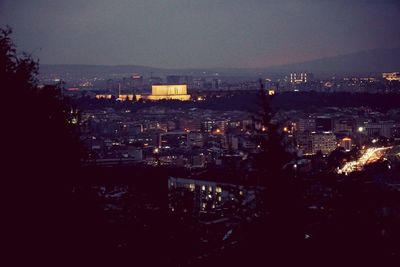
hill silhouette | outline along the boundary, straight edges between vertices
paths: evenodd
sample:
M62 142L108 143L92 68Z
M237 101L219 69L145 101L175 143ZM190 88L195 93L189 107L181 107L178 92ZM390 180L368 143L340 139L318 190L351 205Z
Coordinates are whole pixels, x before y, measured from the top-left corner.
M70 75L75 76L79 75L122 76L126 77L134 73L140 73L144 75L170 75L174 74L200 76L212 76L217 74L220 76L241 76L257 78L264 75L279 74L284 74L294 71L306 71L318 74L365 74L398 71L400 70L400 47L385 49L381 48L377 49L363 51L308 61L277 66L272 66L261 68L181 68L171 69L137 65L103 65L65 64L50 65L42 64L39 69L40 74L46 74L55 73L61 75Z

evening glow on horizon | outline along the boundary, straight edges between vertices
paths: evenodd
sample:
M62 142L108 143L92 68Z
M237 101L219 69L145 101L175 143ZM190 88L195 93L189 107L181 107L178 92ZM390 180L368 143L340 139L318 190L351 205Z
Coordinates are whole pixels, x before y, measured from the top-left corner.
M399 26L400 10L398 1L259 1L223 1L181 1L177 0L165 1L120 1L92 0L84 1L72 0L67 2L46 0L37 1L5 0L0 2L0 25L10 25L14 30L16 43L20 49L32 54L45 64L132 64L168 68L205 67L263 67L304 61L376 48L392 48L400 46L400 30Z

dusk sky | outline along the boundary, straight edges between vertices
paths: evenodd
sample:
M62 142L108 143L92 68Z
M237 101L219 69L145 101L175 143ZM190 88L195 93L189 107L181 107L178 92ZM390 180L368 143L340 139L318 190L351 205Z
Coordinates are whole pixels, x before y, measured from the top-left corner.
M400 46L400 1L385 1L299 0L295 1L235 0L109 0L37 0L33 1L13 0L0 0L0 26L9 25L14 29L13 37L19 49L31 53L43 63L56 64L103 64L107 65L130 64L172 68L197 67L262 67L303 61L376 48L391 48Z

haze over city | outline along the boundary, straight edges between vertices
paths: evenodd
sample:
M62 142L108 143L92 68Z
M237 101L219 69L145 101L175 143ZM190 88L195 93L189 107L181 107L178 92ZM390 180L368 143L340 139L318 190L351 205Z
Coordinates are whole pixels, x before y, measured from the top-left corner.
M2 211L4 255L10 257L13 266L228 266L387 266L400 261L400 2L393 0L374 1L370 0L196 0L69 0L0 0L0 85L3 104L1 151L3 157L0 184L5 207Z
M99 0L77 1L42 0L38 1L2 0L0 4L0 25L11 24L14 30L15 41L19 48L31 54L45 64L84 64L111 65L130 64L169 68L240 67L264 67L299 62L379 48L392 48L400 46L400 30L399 26L400 6L399 1L255 1L223 1L183 1L179 0L129 1L125 0L115 1Z

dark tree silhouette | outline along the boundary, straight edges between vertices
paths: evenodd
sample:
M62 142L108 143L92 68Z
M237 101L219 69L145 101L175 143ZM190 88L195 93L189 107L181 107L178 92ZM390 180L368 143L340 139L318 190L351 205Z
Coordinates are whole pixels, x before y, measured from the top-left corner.
M2 169L2 180L5 194L9 202L8 208L10 212L6 219L10 219L9 227L10 243L9 247L19 254L29 255L38 259L50 259L50 254L65 251L60 247L68 247L71 243L67 241L72 231L70 201L71 186L73 179L77 177L77 171L81 153L76 126L71 120L71 108L62 96L57 86L49 86L39 87L36 77L38 70L38 62L26 54L19 55L11 38L12 31L10 26L0 30L0 83L2 90L3 102L7 108L3 113L3 132L5 132L5 149L6 163Z
M261 126L257 129L256 141L260 146L260 152L255 155L255 165L259 174L264 175L268 175L270 179L264 179L267 183L273 179L278 178L282 173L284 165L290 161L292 157L285 149L283 142L283 136L280 131L280 126L278 122L272 122L274 113L270 103L273 96L267 95L264 85L261 79L259 80L260 88L258 98L258 109L252 119Z
M254 156L254 164L255 170L253 173L260 185L264 186L266 190L262 191L259 196L263 201L259 206L259 210L262 215L256 220L248 225L244 224L239 230L239 243L237 247L223 254L220 263L230 262L235 264L256 265L263 263L265 264L274 262L287 263L299 252L300 244L304 237L302 214L302 196L298 181L294 179L293 172L285 170L284 166L292 159L291 155L285 150L284 139L279 130L279 124L273 121L274 113L270 104L270 96L266 94L262 81L260 79L260 87L256 112L253 119L259 126L256 135L255 141L260 145L259 150ZM214 257L211 261L215 261Z

